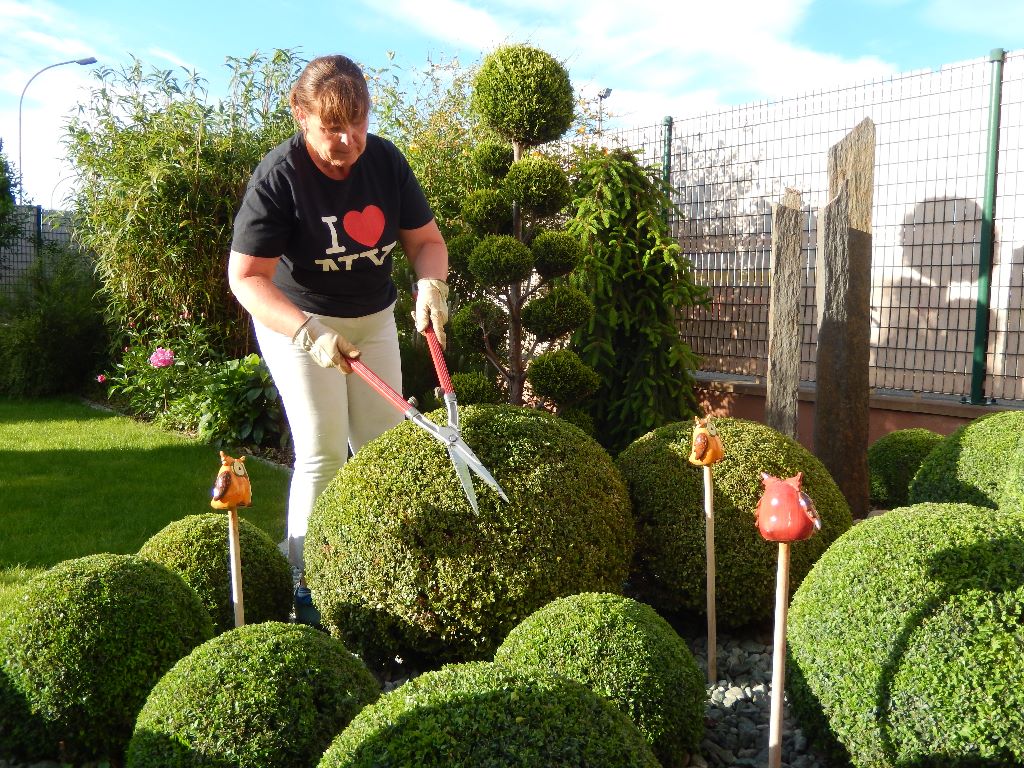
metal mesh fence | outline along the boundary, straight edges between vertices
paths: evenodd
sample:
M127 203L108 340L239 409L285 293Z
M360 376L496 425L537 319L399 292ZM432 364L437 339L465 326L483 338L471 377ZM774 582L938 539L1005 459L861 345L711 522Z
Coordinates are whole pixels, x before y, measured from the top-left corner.
M679 213L672 218L673 232L692 261L698 281L710 288L711 305L688 311L681 324L683 336L703 360L702 370L710 373L763 377L766 371L772 206L788 187L801 192L804 217L804 297L802 321L801 379L814 381L815 348L814 270L817 210L827 202L827 151L867 116L876 124L872 268L872 348L870 382L875 389L956 395L969 393L975 330L992 62L981 58L929 72L919 72L775 102L758 103L716 113L615 133L608 140L638 150L645 162L668 171ZM993 261L985 395L997 399L1024 400L1024 364L1021 321L1024 250L1024 136L1024 50L1007 54L1003 69Z
M21 223L21 236L0 251L0 297L12 294L19 278L39 257L43 244L50 242L71 246L72 236L69 215L65 212L45 210L38 206L17 206L16 211Z

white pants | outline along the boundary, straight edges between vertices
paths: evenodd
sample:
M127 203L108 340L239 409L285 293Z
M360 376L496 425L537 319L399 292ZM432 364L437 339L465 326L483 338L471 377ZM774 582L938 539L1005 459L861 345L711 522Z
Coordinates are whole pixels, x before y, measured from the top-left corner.
M290 487L287 521L288 560L294 566L304 571L303 547L310 513L317 498L346 462L350 451L354 453L366 443L402 421L404 416L355 373L346 376L336 369L325 369L316 364L307 352L292 344L290 338L255 323L256 334L261 352L280 393L291 430L295 449L295 465ZM360 350L360 360L397 391L402 392L401 363L393 305L384 311L358 318L316 317L346 338Z

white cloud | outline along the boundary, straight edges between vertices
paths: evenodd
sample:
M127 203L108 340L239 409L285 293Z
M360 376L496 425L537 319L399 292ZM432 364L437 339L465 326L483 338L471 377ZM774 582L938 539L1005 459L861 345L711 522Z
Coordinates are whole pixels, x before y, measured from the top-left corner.
M190 71L197 70L196 66L179 57L173 53L160 48L149 48L146 53L153 57L166 61L177 67L183 68Z
M397 2L373 5L376 12L384 13L405 24L415 26L425 35L444 42L465 47L490 47L501 42L507 35L506 28L489 13L456 0L398 0Z
M726 3L668 3L663 0L568 0L554 5L546 0L489 0L468 5L450 0L403 0L390 11L428 36L486 51L502 42L525 42L543 48L565 62L577 88L592 96L600 88L611 87L614 93L604 107L620 126L660 121L664 115L714 110L737 102L794 95L815 88L832 87L893 74L895 67L875 57L863 57L851 60L794 45L788 40L813 0L736 0Z

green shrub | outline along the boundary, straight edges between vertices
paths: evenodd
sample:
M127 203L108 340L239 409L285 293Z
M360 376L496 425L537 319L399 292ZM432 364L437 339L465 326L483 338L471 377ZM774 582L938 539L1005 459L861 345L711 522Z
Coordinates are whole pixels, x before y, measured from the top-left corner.
M538 217L553 216L566 207L571 200L570 184L565 172L556 160L542 156L532 155L513 163L502 183L502 190L506 198L517 202L528 211Z
M706 693L704 677L686 643L667 622L649 606L618 595L588 593L561 598L540 609L514 628L495 654L495 663L526 673L553 673L580 683L614 703L640 729L663 766L685 765L684 759L698 747L703 737Z
M0 658L3 662L0 686L0 731L11 754L35 760L60 757L69 761L118 759L130 738L135 719L153 685L174 663L212 635L211 620L193 590L167 567L129 555L100 554L60 563L31 580L9 611L0 617Z
M961 504L923 504L894 510L858 524L834 543L815 565L795 595L789 613L789 682L786 691L806 730L858 766L1015 766L1024 764L1024 542L1024 516Z
M679 334L679 319L686 307L706 301L706 288L696 284L692 267L668 225L674 204L659 169L642 166L629 150L582 150L576 168L576 213L567 230L583 242L583 262L570 276L572 283L588 293L596 309L591 322L574 334L573 343L584 361L599 374L602 386L588 405L603 445L614 455L639 437L658 427L690 419L697 411L693 373L701 363Z
M470 255L480 239L472 233L463 232L445 240L448 250L450 271L461 275L467 272Z
M234 629L200 646L169 670L152 690L138 718L127 756L127 768L204 768L208 766L273 766L277 768L305 768L314 765L334 738L362 708L378 699L380 686L362 663L339 643L312 627L273 622Z
M82 391L101 360L106 338L99 306L94 297L97 288L88 259L80 253L48 243L42 250L38 259L19 276L10 295L0 294L0 395L23 397L42 397Z
M253 353L244 358L227 361L213 372L204 390L200 406L202 415L198 424L199 437L218 447L231 446L257 447L262 446L283 446L289 435L278 391L267 366L257 354Z
M166 566L177 573L196 591L210 615L217 634L234 627L228 545L228 526L226 513L210 513L191 515L171 523L144 543L138 553L140 557ZM258 527L244 519L239 519L239 527L244 611L246 624L288 619L292 605L292 580L290 567L287 560L270 537Z
M404 659L422 655L441 660L487 659L515 623L556 597L583 591L620 591L632 553L633 529L626 489L609 456L587 434L549 414L519 407L478 405L460 408L461 436L502 486L510 501L504 503L491 488L473 476L480 513L472 511L444 446L408 420L361 448L321 494L312 513L305 545L306 577L326 625L366 658L403 654ZM429 416L439 422L446 417L442 410Z
M589 435L594 436L594 423L592 417L584 409L574 406L559 406L557 413L558 417L567 421L580 429Z
M170 318L140 317L138 321L130 321L122 333L123 354L108 376L109 396L133 415L145 419L152 419L171 429L196 430L202 411L203 390L209 381L213 367L220 363L221 357L211 345L209 324L186 310Z
M562 136L572 123L574 111L574 96L567 70L547 52L524 45L501 46L485 58L474 80L471 107L483 118L484 122L505 139L526 146L534 146L554 140Z
M527 379L538 396L552 400L560 405L574 403L592 394L600 386L597 374L582 362L577 354L571 350L564 349L546 352L539 355L531 362L527 372Z
M548 279L568 274L580 264L583 258L583 247L578 237L565 232L543 231L536 235L531 242L530 246L534 256L536 270L543 277Z
M510 234L512 226L512 204L498 189L482 189L470 192L462 202L461 212L463 220L474 232L482 235L487 234Z
M476 166L483 174L494 179L501 179L507 174L513 162L514 153L512 147L508 143L492 140L486 140L479 143L473 150L473 159Z
M924 428L897 429L878 439L869 447L867 457L870 480L870 501L877 507L889 509L907 504L909 484L927 455L944 438L940 434Z
M533 257L528 247L511 235L492 235L482 239L470 255L469 267L472 274L482 285L490 287L505 285L527 279L533 268Z
M956 502L1021 512L1024 508L1024 411L1005 411L981 417L961 427L944 439L927 455L910 484L908 499L911 504L926 502Z
M363 710L329 747L318 768L478 768L482 766L511 766L555 768L658 768L658 763L640 733L616 707L578 683L554 676L527 676L496 665L479 662L449 666L418 676Z
M451 379L459 404L463 405L480 404L498 404L504 401L504 395L494 378L482 372L474 371L452 374Z
M588 322L594 313L594 305L584 292L567 285L556 285L546 294L533 299L522 308L522 326L540 340L551 341L567 334Z
M461 348L480 351L485 348L485 339L494 350L502 348L509 323L508 317L504 310L489 300L479 299L466 304L458 310L451 320L449 330L452 337Z
M761 423L725 417L715 421L726 455L713 468L716 570L716 613L719 624L734 627L771 618L774 603L777 545L762 540L755 523L755 511L763 490L761 472L784 478L803 472L803 490L810 496L822 518L822 528L812 538L792 544L790 579L794 589L824 550L852 524L850 508L823 464L798 443ZM639 596L663 613L684 609L702 613L706 610L706 562L703 469L688 463L694 423L681 422L658 429L636 440L621 453L616 462L627 483L637 521L636 555L630 581Z

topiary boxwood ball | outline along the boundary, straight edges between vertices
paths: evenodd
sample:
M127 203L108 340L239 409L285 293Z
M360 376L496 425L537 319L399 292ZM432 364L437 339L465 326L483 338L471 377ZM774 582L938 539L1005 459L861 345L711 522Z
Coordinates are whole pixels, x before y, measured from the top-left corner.
M36 760L61 756L64 762L119 759L130 737L136 717L153 685L176 661L213 635L210 618L193 590L175 573L162 565L129 555L102 554L62 562L32 579L8 612L0 617L0 653L4 682L0 684L0 729L5 747L14 755Z
M621 591L633 547L633 525L626 489L609 456L598 443L571 424L541 411L504 405L460 407L461 435L506 492L509 503L474 475L479 514L470 507L444 445L407 420L360 449L320 496L311 516L305 544L306 577L326 627L374 662L396 653L407 659L425 655L436 661L489 658L513 625L554 598L583 591ZM443 424L443 410L428 416Z
M273 766L277 768L303 768L313 765L331 742L363 707L377 700L381 687L360 660L323 632L301 625L270 622L238 628L206 642L180 661L155 685L140 714L127 752L127 768L205 768L209 766Z
M175 571L195 590L211 615L216 634L234 627L228 545L228 524L226 514L207 513L188 516L171 523L148 540L139 551L138 556L163 564ZM239 535L245 619L246 623L288 619L292 605L292 580L290 567L287 560L270 537L258 527L246 520L239 519Z
M957 502L1024 513L1024 411L1005 411L981 417L959 428L936 446L925 458L910 484L908 499L911 504L926 502Z
M867 457L870 481L870 501L878 507L889 509L907 504L909 484L927 455L944 438L940 434L924 428L911 428L892 431L875 441L868 449Z
M451 374L452 385L457 397L458 403L462 405L479 404L497 404L505 401L505 396L494 377L479 371L471 371L467 372Z
M449 266L452 272L462 275L468 271L469 256L479 241L478 237L472 233L462 232L446 240L449 257Z
M533 267L533 256L529 248L517 239L509 235L491 235L482 239L470 254L469 268L473 276L483 285L489 287L505 285L526 279L531 274Z
M667 622L649 606L625 597L610 594L588 593L557 599L533 614L515 627L495 654L495 663L528 673L550 672L580 683L615 703L635 724L651 744L656 756L666 768L684 764L690 752L696 750L703 738L706 694L704 677L686 643Z
M893 510L858 524L832 545L810 572L793 598L788 621L789 656L787 694L807 731L857 766L1024 766L1024 548L1024 515L959 504L923 504Z
M552 216L567 206L571 199L570 183L564 170L555 160L541 156L530 156L513 163L502 183L502 190L506 198L517 202L535 216L542 217Z
M512 204L498 189L481 189L470 192L464 199L461 206L461 214L464 221L474 232L481 235L492 234L509 234L512 229Z
M784 478L803 472L802 489L812 498L821 517L822 529L809 539L791 545L790 580L794 589L824 549L852 524L850 508L826 468L800 444L766 425L741 419L723 418L715 420L726 456L713 467L715 529L716 583L716 613L719 624L734 627L771 618L773 610L778 547L762 539L756 527L755 511L763 490L761 472ZM688 463L694 423L680 422L657 429L635 441L622 452L616 462L627 482L639 530L630 582L639 597L664 613L682 609L703 613L706 609L706 559L703 469Z
M530 243L530 247L534 255L535 267L538 273L545 278L550 278L566 275L578 266L582 261L584 254L583 246L579 238L566 232L542 231L536 235Z
M539 339L549 341L562 336L588 323L594 314L594 304L584 292L567 285L556 285L546 294L533 299L523 307L521 314L523 327Z
M514 159L513 147L507 143L493 140L483 140L473 150L472 155L475 166L485 175L495 179L501 179L506 175Z
M485 123L507 140L526 146L534 146L554 140L562 136L571 124L574 114L574 96L567 70L547 52L525 45L502 46L485 58L474 80L470 106L483 118Z
M593 394L601 384L598 374L583 362L574 351L566 349L549 351L539 355L531 362L527 372L527 379L536 394L562 405L574 403Z
M361 712L325 753L318 768L478 768L482 766L532 766L551 768L658 768L658 763L642 735L622 712L609 702L578 683L552 675L528 675L493 664L478 662L448 666L413 679Z

